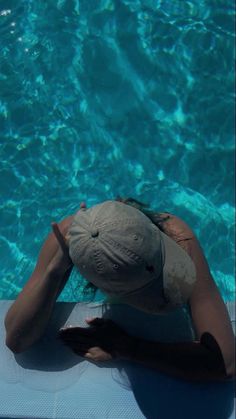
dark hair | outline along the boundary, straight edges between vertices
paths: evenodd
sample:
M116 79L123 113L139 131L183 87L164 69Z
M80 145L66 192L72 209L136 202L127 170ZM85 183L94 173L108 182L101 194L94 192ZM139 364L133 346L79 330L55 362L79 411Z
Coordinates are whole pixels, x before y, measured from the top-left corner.
M115 198L115 201L118 201L136 208L144 213L161 231L164 231L162 226L164 222L170 218L169 214L165 217L161 216L161 213L156 212L149 209L149 205L141 202L135 199L130 197L126 198L122 198L119 196ZM83 287L82 292L83 297L91 296L92 298L90 302L94 300L96 292L98 289L95 285L90 282L89 282Z
M164 232L162 224L171 217L168 215L164 217L160 213L153 211L149 209L149 204L145 204L133 198L129 197L130 198L125 198L117 197L115 200L134 207L136 208L145 214L162 232Z

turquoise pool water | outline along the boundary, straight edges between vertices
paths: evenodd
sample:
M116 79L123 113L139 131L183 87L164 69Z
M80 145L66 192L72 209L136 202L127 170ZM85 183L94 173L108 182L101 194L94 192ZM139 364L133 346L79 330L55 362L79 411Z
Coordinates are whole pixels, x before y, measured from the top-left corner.
M31 274L41 245L50 230L50 221L59 220L75 211L81 201L86 201L88 206L118 196L130 196L148 203L158 210L172 212L181 217L194 229L206 254L212 272L225 300L234 299L234 107L234 15L233 2L226 0L193 0L189 1L147 0L49 0L45 2L30 0L0 0L0 155L1 159L0 184L0 240L1 262L0 299L15 298ZM68 301L78 300L78 275L74 272L60 299Z

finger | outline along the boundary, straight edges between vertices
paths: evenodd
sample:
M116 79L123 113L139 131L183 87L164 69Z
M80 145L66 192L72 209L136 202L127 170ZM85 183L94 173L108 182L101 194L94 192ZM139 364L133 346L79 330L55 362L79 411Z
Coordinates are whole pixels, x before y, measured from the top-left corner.
M92 317L84 319L87 321L85 322L89 322L88 323L95 319L97 317Z
M63 329L61 329L59 331L59 336L62 338L71 338L78 339L81 337L92 337L94 333L94 330L91 328L72 327L71 327Z
M106 319L95 317L93 318L86 318L86 322L93 326L102 326L104 324L105 320Z
M68 253L68 248L65 242L65 241L64 237L60 231L57 223L53 222L54 223L51 223L52 228L56 238L58 240L59 244L64 252Z
M89 351L90 347L83 347L85 348L80 347L76 347L68 345L66 345L68 348L72 350L72 353L73 351L76 355L86 358L93 358L93 356Z
M58 224L53 222L54 223L51 223L52 228L56 238L58 241L62 249L63 250L67 250L67 246L66 246L64 238L58 226Z
M73 350L84 352L90 351L88 350L95 345L92 344L84 343L85 344L79 343L80 344L73 342L64 342L63 340L63 345L64 345L68 347Z
M99 333L100 326L101 327L106 321L107 320L100 318L94 318L93 320L90 324L91 327L87 328L77 327L69 327L60 329L58 333L58 336L62 339L68 342L78 342L76 343L83 342L90 343L96 341Z
M85 344L89 346L91 346L95 343L95 339L93 337L89 336L64 336L60 338L65 344L72 345L80 345Z
M64 327L60 329L59 330L59 334L68 335L74 335L78 334L87 335L91 335L92 331L92 328L86 327L72 326L68 326L70 327Z
M86 355L87 351L85 351L73 348L70 347L69 349L74 353L79 356L84 357L85 357L85 353Z
M93 363L99 362L95 360L93 355L91 353L87 352L83 352L75 350L73 350L74 353L79 356L85 359L85 360L88 359L89 359L89 362L95 362Z

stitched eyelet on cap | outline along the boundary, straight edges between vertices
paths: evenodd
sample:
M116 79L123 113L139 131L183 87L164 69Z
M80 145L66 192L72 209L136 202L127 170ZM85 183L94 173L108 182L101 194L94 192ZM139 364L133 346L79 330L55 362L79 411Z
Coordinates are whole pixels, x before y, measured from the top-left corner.
M118 264L114 264L113 267L113 269L117 270L119 268Z
M91 233L91 237L95 238L98 237L99 233L99 231L96 227L92 229Z
M138 240L138 236L135 234L133 237L134 240Z

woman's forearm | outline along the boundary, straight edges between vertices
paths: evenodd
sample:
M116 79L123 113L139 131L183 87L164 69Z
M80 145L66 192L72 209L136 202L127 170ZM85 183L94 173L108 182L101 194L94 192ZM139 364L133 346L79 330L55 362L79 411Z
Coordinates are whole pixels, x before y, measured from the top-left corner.
M193 381L223 381L229 379L225 371L223 359L218 354L213 352L199 342L161 343L163 342L152 342L136 338L134 338L132 346L130 345L125 355L123 354L122 358L127 360L134 361L145 366L155 369L173 376L177 378Z
M59 274L57 270L49 268L45 270L45 274L29 288L22 291L19 295L16 300L10 308L5 318L6 336L6 344L13 352L18 353L25 350L41 337L47 325L53 309L56 299L66 282L70 274L72 267L71 269Z

